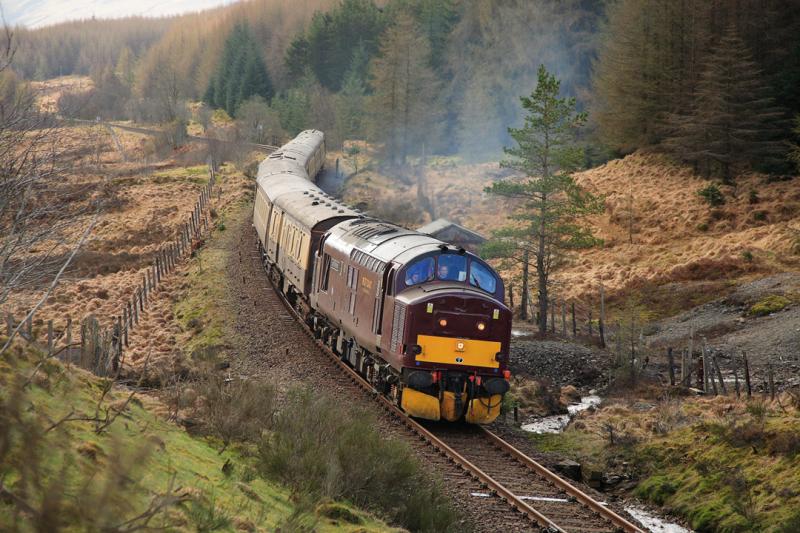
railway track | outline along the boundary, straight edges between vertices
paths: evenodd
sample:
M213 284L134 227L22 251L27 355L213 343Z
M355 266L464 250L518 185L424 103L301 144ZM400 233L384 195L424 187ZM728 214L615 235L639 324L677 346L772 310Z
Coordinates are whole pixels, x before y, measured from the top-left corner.
M282 321L296 321L336 368L345 374L351 383L364 391L404 428L407 437L418 442L423 442L474 482L469 486L481 488L464 495L488 507L487 519L498 521L489 523L487 530L508 531L588 532L644 532L642 529L536 462L490 431L480 426L453 424L422 424L411 418L380 394L337 355L319 340L313 338L313 334L296 311L270 283L270 298L260 304ZM258 250L250 256L260 262Z

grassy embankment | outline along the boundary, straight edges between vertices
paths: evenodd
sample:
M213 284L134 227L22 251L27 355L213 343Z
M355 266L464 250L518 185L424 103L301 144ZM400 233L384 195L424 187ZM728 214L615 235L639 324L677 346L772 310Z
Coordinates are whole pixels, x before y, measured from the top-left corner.
M581 415L562 435L531 435L540 450L558 452L583 462L585 475L591 471L626 470L639 480L635 495L685 517L695 530L733 532L756 531L790 532L800 528L800 410L796 399L785 396L775 403L758 399L747 402L728 397L661 400L653 403L614 401L594 412Z
M0 492L6 492L0 500L0 529L11 528L16 520L24 529L37 527L52 530L62 526L80 529L125 528L146 524L152 527L167 527L182 531L274 530L312 521L319 531L383 531L389 528L373 517L344 504L320 505L315 512L299 509L288 490L258 475L256 460L239 451L219 452L208 440L191 437L185 430L151 413L154 401L138 395L128 402L129 391L113 387L104 395L108 383L83 371L51 361L43 365L27 388L17 386L30 376L39 355L16 346L0 360L0 443ZM105 428L101 428L108 417L117 417Z

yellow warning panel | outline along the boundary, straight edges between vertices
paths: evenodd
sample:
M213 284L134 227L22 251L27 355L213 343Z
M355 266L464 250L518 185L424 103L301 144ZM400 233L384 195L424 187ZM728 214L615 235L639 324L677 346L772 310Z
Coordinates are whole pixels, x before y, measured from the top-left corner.
M438 397L433 396L405 387L402 392L401 406L404 411L411 416L436 421L440 420L440 409Z
M421 353L416 356L416 361L436 363L454 364L493 368L499 368L499 363L496 359L496 355L501 349L501 342L423 335L418 335L417 344L422 348Z
M502 395L494 395L488 398L476 398L470 401L465 417L465 419L468 423L481 424L487 424L492 422L497 418L500 413L502 401Z

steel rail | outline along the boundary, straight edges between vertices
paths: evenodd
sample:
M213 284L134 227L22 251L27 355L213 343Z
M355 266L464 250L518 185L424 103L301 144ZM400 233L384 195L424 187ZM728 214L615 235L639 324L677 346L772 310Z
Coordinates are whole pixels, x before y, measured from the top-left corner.
M567 533L563 528L527 503L514 493L464 457L438 437L410 417L387 398L378 392L364 378L348 365L328 346L314 336L313 332L296 310L275 286L270 276L266 275L273 290L288 311L299 323L304 331L330 360L347 374L351 381L360 386L374 398L377 402L422 439L474 478L478 480L512 507L549 532ZM530 458L490 431L480 426L490 440L505 451L519 460L526 466L547 480L552 482L585 506L589 508L614 525L629 533L646 533L641 529L606 507Z
M551 471L522 452L483 426L479 426L487 438L497 447L515 458L542 477L546 479L587 507L591 509L625 531L632 533L646 533L642 529L607 507Z

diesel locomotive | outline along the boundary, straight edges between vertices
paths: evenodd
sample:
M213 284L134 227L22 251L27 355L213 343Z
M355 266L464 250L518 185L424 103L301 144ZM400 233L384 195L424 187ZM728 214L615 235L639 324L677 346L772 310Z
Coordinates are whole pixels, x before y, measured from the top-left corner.
M314 183L325 162L324 133L308 129L265 159L259 166L253 218L262 261L270 277L318 338L355 369L377 390L391 399L409 415L423 419L490 423L499 415L503 396L508 391L511 312L504 304L504 284L496 272L478 256L421 233L366 216L338 202Z

